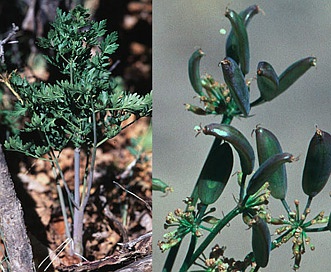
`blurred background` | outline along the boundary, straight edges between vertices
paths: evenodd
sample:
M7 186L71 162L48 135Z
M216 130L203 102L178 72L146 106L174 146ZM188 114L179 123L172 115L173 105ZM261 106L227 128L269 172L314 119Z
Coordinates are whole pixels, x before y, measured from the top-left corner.
M244 133L255 149L255 138L249 136L258 123L273 132L282 144L283 150L301 157L298 162L287 165L288 183L287 201L293 210L295 198L300 200L300 208L304 208L307 199L301 188L302 172L309 142L315 131L315 124L322 130L331 132L330 88L331 60L330 48L331 44L331 3L326 0L310 1L306 0L296 1L285 0L273 1L227 1L213 0L207 1L189 0L173 1L153 1L153 87L154 91L153 136L153 176L162 179L174 188L174 192L165 197L156 191L153 195L153 271L161 271L167 252L162 254L156 244L165 232L163 228L165 216L176 208L184 208L183 199L190 195L214 138L201 135L195 138L194 126L214 122L220 122L220 116L199 116L185 110L183 103L199 104L198 99L194 99L195 94L189 83L187 68L188 60L195 49L201 47L205 54L201 62L201 74L208 73L223 83L223 77L217 64L225 57L226 35L220 35L220 29L230 30L230 23L224 16L226 6L239 12L252 4L258 4L265 14L257 14L248 27L251 57L250 72L246 78L254 78L258 61L266 61L272 64L278 75L291 64L304 57L313 56L317 57L317 68L312 68L283 94L272 101L252 109L250 118L235 119L232 124ZM251 234L239 216L225 228L208 249L217 244L227 247L224 255L242 260L251 249ZM329 267L329 249L331 245L331 233L323 233L319 235L312 233L311 238L316 248L313 252L307 247L306 252L302 257L300 271L327 271ZM291 242L272 252L268 267L260 271L291 271L294 263L292 257ZM237 196L239 192L235 176L230 181L217 204L216 216L222 217L236 205L232 195ZM314 201L311 207L310 219L322 210L329 215L331 186L329 182L324 189ZM285 213L280 202L272 200L268 208L274 217ZM260 95L254 79L251 85L251 101L255 100ZM178 271L180 260L172 271ZM233 171L239 170L239 165L235 164ZM176 259L183 260L183 254ZM271 233L276 229L271 225ZM184 242L181 249L186 249Z

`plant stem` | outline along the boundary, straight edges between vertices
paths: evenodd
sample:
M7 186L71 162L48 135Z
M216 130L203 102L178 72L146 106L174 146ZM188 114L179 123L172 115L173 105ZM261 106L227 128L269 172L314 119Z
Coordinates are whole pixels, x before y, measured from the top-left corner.
M284 207L288 214L292 211L291 210L285 199L281 199L281 201Z
M92 111L93 134L93 141L92 154L89 175L87 181L87 186L85 194L80 204L79 209L75 209L74 218L74 234L73 236L74 240L75 252L82 256L83 250L82 240L83 234L83 225L84 211L86 207L90 194L91 187L92 187L94 167L95 166L97 138L96 131L96 120L95 116L94 107L91 103ZM76 173L75 171L75 178L77 174L79 178L79 167ZM79 190L78 188L78 192L79 194Z
M186 272L188 269L196 260L203 252L206 248L214 239L225 226L235 217L241 212L241 207L237 206L232 210L221 220L218 222L210 233L193 254L191 258L188 262L184 262L181 268L180 267L180 272Z
M52 159L53 158L50 158L52 162L52 167L54 179L56 180L56 187L58 194L60 203L61 211L62 213L65 226L66 235L68 239L71 239L71 234L69 228L69 224L67 215L66 210L65 203L63 195L61 186L57 176L56 169L54 162Z
M189 247L185 258L184 263L190 262L189 261L195 249L197 242L197 237L194 232L191 236L191 239ZM199 226L201 222L203 217L205 214L206 208L207 210L208 205L202 204L200 207L198 216L195 223L198 227Z
M56 168L59 172L60 175L63 182L63 185L65 189L70 200L71 200L75 207L78 207L79 205L79 203L76 203L65 180L63 172L60 166L57 158L55 155L53 150L51 150L49 156L52 163L52 167L55 169ZM57 174L55 172L54 176L55 180L57 178Z
M254 268L254 272L257 272L258 271L260 267L258 265Z
M305 232L317 232L330 231L328 227L326 225L325 227L311 228L307 228L306 227Z
M230 125L233 119L233 116L232 115L228 116L229 115L223 115L223 117L221 123L221 124L225 124Z
M167 256L164 266L162 270L162 272L171 272L179 249L181 244L181 240L178 244L171 248Z
M92 185L93 179L94 170L96 157L97 145L97 136L96 119L95 115L94 106L92 102L91 105L92 111L92 115L93 135L93 143L91 161L89 175L87 181L87 188L86 193L83 200L82 201L81 206L84 210L86 208L87 202L89 198Z
M304 221L308 213L310 205L311 205L313 198L314 197L309 196L307 200L307 202L304 210L302 219L301 219L299 224L301 225Z
M74 170L75 174L74 179L74 196L75 202L79 204L80 202L80 164L80 148L76 147L74 151Z
M71 236L69 228L69 224L66 211L64 198L63 196L62 189L58 181L57 180L56 186L59 198L61 209L65 226L65 229L67 238L71 239Z
M83 217L84 209L82 209L80 205L79 207L74 207L74 217L73 222L74 226L73 231L74 249L75 253L78 253L78 255L82 255L83 251L82 239L83 233ZM80 148L76 147L74 151L74 197L75 201L79 206L80 204Z
M193 255L197 242L197 236L193 234L191 236L191 240L189 246L186 256L184 260L184 264L189 262L192 255Z

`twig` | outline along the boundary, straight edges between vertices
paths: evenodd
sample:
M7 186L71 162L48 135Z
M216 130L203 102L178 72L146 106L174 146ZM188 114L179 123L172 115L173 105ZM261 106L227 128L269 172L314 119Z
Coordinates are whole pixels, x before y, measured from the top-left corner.
M148 232L150 233L147 233L131 241L124 243L118 243L118 245L120 245L125 249L131 250L135 245L141 241L149 238L152 237L152 232Z
M126 168L124 172L116 176L117 179L125 179L129 177L131 173L133 168L136 164L138 159L137 158L133 160Z
M126 189L121 185L115 181L112 182L115 183L117 185L123 190L132 195L138 199L143 202L150 212L151 210L152 212L152 209L150 205L144 200L135 194Z
M13 22L12 25L12 30L8 33L7 37L0 41L0 55L1 61L3 64L5 60L4 57L4 50L3 45L7 43L12 37L16 35L19 29L18 25L17 27Z

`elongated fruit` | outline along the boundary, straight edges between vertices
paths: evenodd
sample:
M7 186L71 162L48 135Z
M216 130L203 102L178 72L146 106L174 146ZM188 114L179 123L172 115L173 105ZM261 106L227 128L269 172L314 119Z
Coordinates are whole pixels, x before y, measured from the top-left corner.
M331 170L331 135L317 128L315 133L311 140L309 145L305 163L303 172L302 185L304 193L309 196L312 197L316 196L325 186L330 176Z
M242 18L234 11L230 9L227 9L225 15L229 20L231 24L232 28L233 31L237 39L238 43L238 50L239 62L241 70L244 75L248 74L249 70L249 64L250 58L249 45L247 32L246 27Z
M274 155L270 157L260 165L260 166L251 178L248 184L246 191L246 201L248 196L255 194L261 187L265 182L269 181L270 178L273 173L282 165L287 162L292 162L296 160L297 160L292 154L288 153L280 153Z
M255 223L252 224L252 247L255 260L257 265L263 268L267 266L269 259L270 252L271 248L271 243L270 232L268 228L267 224L264 220L257 216L255 216L254 219Z
M201 96L205 94L202 91L202 87L200 73L200 61L204 53L201 49L197 49L191 56L188 63L188 67L189 79L192 86L195 92Z
M266 129L258 126L255 130L257 148L259 164L260 165L272 156L279 153L282 153L282 149L280 144L278 140L274 134L270 131ZM271 175L268 180L269 184L269 189L273 197L277 199L285 199L287 191L287 177L285 165L283 164Z
M224 79L230 91L231 95L239 109L244 116L248 116L250 109L249 96L249 92L244 77L239 68L236 62L228 57L219 63L221 64Z
M233 145L237 152L238 153L243 174L248 175L252 173L254 167L255 157L253 148L243 134L238 130L232 126L223 124L212 123L206 126L202 129L202 132L207 135L211 135L224 140L228 142Z
M172 188L167 184L161 180L157 178L152 178L152 190L155 191L160 191L164 193L171 191L172 191Z
M202 203L208 205L214 203L219 197L222 193L230 177L233 165L233 153L231 147L228 143L223 143L212 150L210 155L207 159L204 165L198 180L198 196Z
M307 57L296 62L289 66L279 77L279 94L283 92L288 88L298 79L310 68L313 66L316 66L316 61L318 60L314 57Z
M232 28L226 40L226 55L227 57L231 57L233 59L238 63L239 63L239 59L238 52L239 51L238 46L238 40ZM239 15L242 19L246 29L250 21L254 16L254 15L258 14L260 10L258 6L256 5L251 5L239 14Z
M266 101L270 101L278 95L279 83L278 75L276 73L274 69L270 63L262 61L264 62L259 62L257 69L257 82L260 93L260 96Z

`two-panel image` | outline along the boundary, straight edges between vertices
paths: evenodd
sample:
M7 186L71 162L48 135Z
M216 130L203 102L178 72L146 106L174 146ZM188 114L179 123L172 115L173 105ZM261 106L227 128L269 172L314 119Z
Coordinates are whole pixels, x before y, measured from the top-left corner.
M141 271L184 272L189 271L224 272L328 271L331 242L331 106L330 76L331 72L331 3L325 0L309 1L272 1L122 0L14 0L0 2L0 271L117 271L128 272Z

